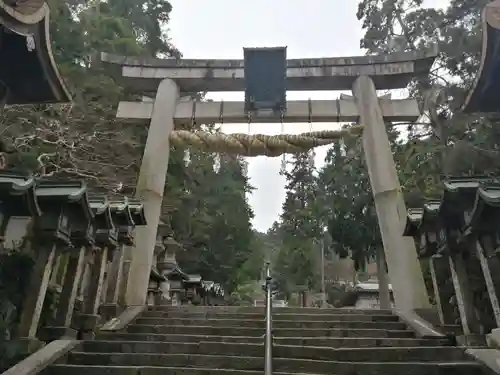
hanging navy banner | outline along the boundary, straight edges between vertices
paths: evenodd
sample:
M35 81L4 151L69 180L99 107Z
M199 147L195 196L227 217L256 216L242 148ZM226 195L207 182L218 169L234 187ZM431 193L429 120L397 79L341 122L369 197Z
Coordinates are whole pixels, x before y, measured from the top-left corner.
M245 94L245 111L249 112L263 110L271 110L277 112L284 112L286 109L286 72L287 68L286 55L286 47L279 47L275 48L244 48L244 71L246 87Z

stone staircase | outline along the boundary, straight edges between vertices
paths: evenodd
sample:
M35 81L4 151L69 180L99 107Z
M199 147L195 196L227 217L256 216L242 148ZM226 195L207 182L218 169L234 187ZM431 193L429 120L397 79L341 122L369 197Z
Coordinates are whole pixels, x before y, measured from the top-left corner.
M65 357L44 371L44 375L163 375L167 374L196 375L228 374L241 375L263 374L264 364L263 336L264 332L264 309L257 307L183 307L163 306L144 311L124 332L101 333L96 340L83 342ZM273 358L273 371L277 374L385 375L477 375L484 374L482 367L467 357L462 348L450 346L446 340L416 338L415 334L390 311L299 308L275 308L273 320L274 341Z

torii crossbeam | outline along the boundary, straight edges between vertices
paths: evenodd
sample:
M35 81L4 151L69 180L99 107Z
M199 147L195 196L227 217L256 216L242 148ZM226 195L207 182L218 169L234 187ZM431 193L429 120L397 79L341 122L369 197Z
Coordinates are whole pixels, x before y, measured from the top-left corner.
M309 59L287 59L286 89L292 91L347 90L351 90L354 82L361 75L370 76L378 90L405 88L414 76L428 73L437 54L437 48L432 48L416 52L402 52L389 55L323 58ZM225 91L245 91L244 60L224 60L164 59L125 57L102 53L101 58L104 63L108 64L117 77L121 77L121 81L128 87L146 92L155 92L160 82L164 79L170 79L174 80L182 92Z
M282 118L269 111L258 112L254 113L251 119L252 123L275 123L283 121L287 123L324 122L358 122L360 114L354 99L341 99L337 100L293 101L287 103L287 109ZM200 124L208 124L220 122L229 123L248 123L248 117L245 111L244 102L202 102L189 100L185 101L180 100L176 105L173 123L177 126L193 123ZM388 99L379 99L382 115L387 121L408 122L417 120L421 114L417 101L413 99L392 100ZM153 113L154 102L120 102L116 116L119 118L150 121Z

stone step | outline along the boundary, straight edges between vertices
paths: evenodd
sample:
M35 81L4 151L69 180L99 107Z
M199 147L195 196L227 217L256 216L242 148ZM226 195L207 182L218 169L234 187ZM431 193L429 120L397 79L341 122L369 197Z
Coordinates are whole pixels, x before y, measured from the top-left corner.
M97 340L112 341L142 341L165 342L229 342L254 343L263 343L263 335L257 336L224 336L188 334L167 334L145 333L112 332L114 333L100 333L97 338Z
M368 362L372 361L385 362L414 361L433 362L444 361L457 361L469 359L462 348L447 346L397 348L389 347L359 348L351 348L347 347L337 348L279 345L274 345L273 350L273 358L287 358L360 362ZM147 342L88 341L86 341L78 350L87 353L95 353L99 354L106 353L155 354L183 354L187 355L196 354L219 356L237 356L264 357L264 344L202 342L202 343Z
M322 338L304 337L289 337L285 338L275 338L273 343L280 345L306 346L313 347L349 348L388 347L409 347L432 346L449 346L450 344L447 339L440 339L404 338L380 338L358 337L326 337Z
M189 313L194 312L212 312L245 313L257 313L262 314L266 311L264 307L238 306L204 306L182 305L184 306L158 305L147 310L150 311L165 311L169 312L173 311ZM287 307L273 307L273 313L302 314L324 314L359 315L394 315L392 310L368 309L343 309L327 308L329 309L313 308Z
M180 334L187 334L231 336L261 336L265 333L263 328L257 328L230 326L219 326L215 327L205 326L194 326L174 325L170 326L158 325L143 325L133 324L127 327L127 332L132 333L137 333ZM415 333L408 330L391 330L363 328L335 328L329 329L321 328L301 329L289 328L273 328L273 335L276 337L370 337L374 338L383 337L415 337Z
M396 315L378 314L370 315L372 314L329 314L325 313L321 314L301 314L279 313L273 313L273 321L287 320L310 321L369 321L392 322L400 320ZM254 320L265 319L265 313L242 313L220 312L190 312L168 311L145 311L140 316L144 318L174 318L197 319L229 319Z
M477 364L473 362L447 363L379 363L336 363L334 362L329 365L329 371L322 373L305 369L301 374L316 375L324 374L335 375L484 375L482 368ZM61 365L53 365L46 370L42 375L160 375L165 375L169 374L182 375L263 375L263 369L249 370L244 370L213 368L201 368L153 367L145 366L127 367L107 365L97 366ZM293 375L289 372L280 372L274 371L273 375Z
M287 320L278 320L273 322L273 328L302 328L333 329L338 328L351 329L356 329L360 328L371 329L405 330L408 326L402 322L384 322L362 321L309 321ZM192 319L172 318L139 318L133 323L139 325L151 325L174 326L198 326L221 327L231 327L265 328L265 320L250 320L228 319L200 319L196 320Z
M69 354L68 363L76 365L121 366L138 366L184 368L184 367L230 369L262 371L264 363L263 357L219 355L179 354L109 353L84 353L74 352ZM359 374L360 370L367 367L371 368L372 374L386 375L391 366L400 369L398 375L412 374L417 369L430 371L432 362L423 362L419 360L414 362L405 362L401 361L391 362L355 362L281 358L273 358L273 369L278 372L329 374L335 373L348 374ZM431 374L426 372L419 372L423 374ZM447 362L445 359L439 362Z
M294 337L279 338L274 339L275 344L290 345L319 346L322 347L346 347L350 348L363 347L407 347L449 345L448 340L444 339L397 338L346 337ZM99 334L95 342L101 341L129 341L174 343L178 342L189 343L214 342L229 343L254 343L259 344L263 342L262 336L228 336L194 335L149 334L115 332L117 333L103 333Z

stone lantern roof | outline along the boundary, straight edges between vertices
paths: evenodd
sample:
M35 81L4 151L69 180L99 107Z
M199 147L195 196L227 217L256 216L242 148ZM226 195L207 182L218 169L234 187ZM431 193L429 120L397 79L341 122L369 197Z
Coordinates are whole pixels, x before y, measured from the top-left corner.
M184 250L183 246L174 239L171 237L169 236L164 239L163 243L168 250L171 251L175 251L175 252Z

